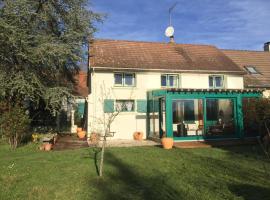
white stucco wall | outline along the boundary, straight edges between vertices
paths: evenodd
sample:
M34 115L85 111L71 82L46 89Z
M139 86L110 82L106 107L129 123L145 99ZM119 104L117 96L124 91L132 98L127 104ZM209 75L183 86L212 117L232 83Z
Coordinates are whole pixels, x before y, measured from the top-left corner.
M243 77L237 76L226 76L226 80L227 78L226 82L227 86L226 84L226 88L231 89L242 89L244 88Z
M144 72L140 72L136 73L136 86L127 88L128 87L118 87L114 86L114 73L94 72L92 75L92 94L88 96L88 134L94 131L102 131L104 128L100 122L104 118L103 105L103 99L130 99L135 100L135 112L124 112L119 114L116 118L112 125L111 130L116 132L116 133L113 139L132 139L134 131L140 131L144 133L144 139L146 136L146 114L136 112L136 99L147 99L147 91L161 88L161 74L165 73ZM179 74L179 87L184 88L209 88L208 81L209 74L189 74ZM226 76L225 82L226 80L225 86L229 88L239 89L243 88L243 78L240 76Z
M270 90L265 90L263 93L263 97L268 98L270 98Z

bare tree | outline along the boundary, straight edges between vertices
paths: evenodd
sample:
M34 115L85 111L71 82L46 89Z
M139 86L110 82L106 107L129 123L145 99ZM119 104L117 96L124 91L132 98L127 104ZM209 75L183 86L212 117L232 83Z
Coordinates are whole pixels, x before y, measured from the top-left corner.
M96 154L100 152L101 153L100 158L99 166L97 172L98 170L98 174L101 178L103 176L104 156L106 147L107 139L110 137L114 137L115 133L111 131L111 126L112 124L120 113L121 113L123 109L126 105L122 104L116 104L115 107L111 108L112 112L106 112L103 110L102 114L99 116L89 116L94 118L96 123L102 126L102 128L97 130L98 135L99 135L97 143L97 147L100 147L101 149L100 151L96 152ZM107 88L105 87L105 83L103 82L100 87L100 91L99 102L105 110L106 106L105 101L107 99L115 99L115 95L112 89L113 88ZM133 88L130 92L129 99L131 99L133 95ZM95 161L97 164L97 156L95 156L96 161Z

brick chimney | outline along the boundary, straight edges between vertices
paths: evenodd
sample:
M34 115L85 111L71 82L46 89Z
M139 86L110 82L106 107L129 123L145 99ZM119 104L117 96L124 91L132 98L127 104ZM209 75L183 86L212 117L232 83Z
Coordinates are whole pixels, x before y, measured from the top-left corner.
M270 42L266 42L264 45L264 51L266 52L270 52Z

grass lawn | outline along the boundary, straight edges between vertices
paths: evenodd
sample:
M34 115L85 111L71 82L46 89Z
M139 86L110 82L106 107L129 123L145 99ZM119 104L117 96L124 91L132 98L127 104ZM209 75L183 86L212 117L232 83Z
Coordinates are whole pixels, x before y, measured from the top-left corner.
M36 145L31 144L20 148L15 151L10 151L7 145L1 144L0 149L0 198L5 200L12 199L87 199L91 200L100 199L170 199L243 199L247 200L252 199L261 200L270 198L270 164L261 153L258 146L246 146L219 148L185 149L174 149L169 151L156 147L116 148L107 149L104 173L104 178L97 177L94 159L94 153L92 149L83 149L70 151L52 152L42 152L38 150Z

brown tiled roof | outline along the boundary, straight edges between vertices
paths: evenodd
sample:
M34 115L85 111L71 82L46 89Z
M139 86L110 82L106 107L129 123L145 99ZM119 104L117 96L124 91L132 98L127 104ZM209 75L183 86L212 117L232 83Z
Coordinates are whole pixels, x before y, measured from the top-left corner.
M246 66L253 66L257 69L260 74L253 74L255 75L250 74L246 74L244 77L244 81L245 87L260 87L269 88L270 86L270 52L258 51L252 51L232 50L222 50L223 52L237 64L241 67L243 68Z
M96 69L103 69L120 70L124 69L139 70L151 70L177 72L188 72L211 73L221 73L244 74L245 72L222 52L214 46L206 45L176 44L167 43L147 42L128 41L118 40L95 40L90 43L90 66Z
M82 97L87 97L88 95L87 78L87 72L81 71L74 77L75 79L75 83L73 93L74 95Z

